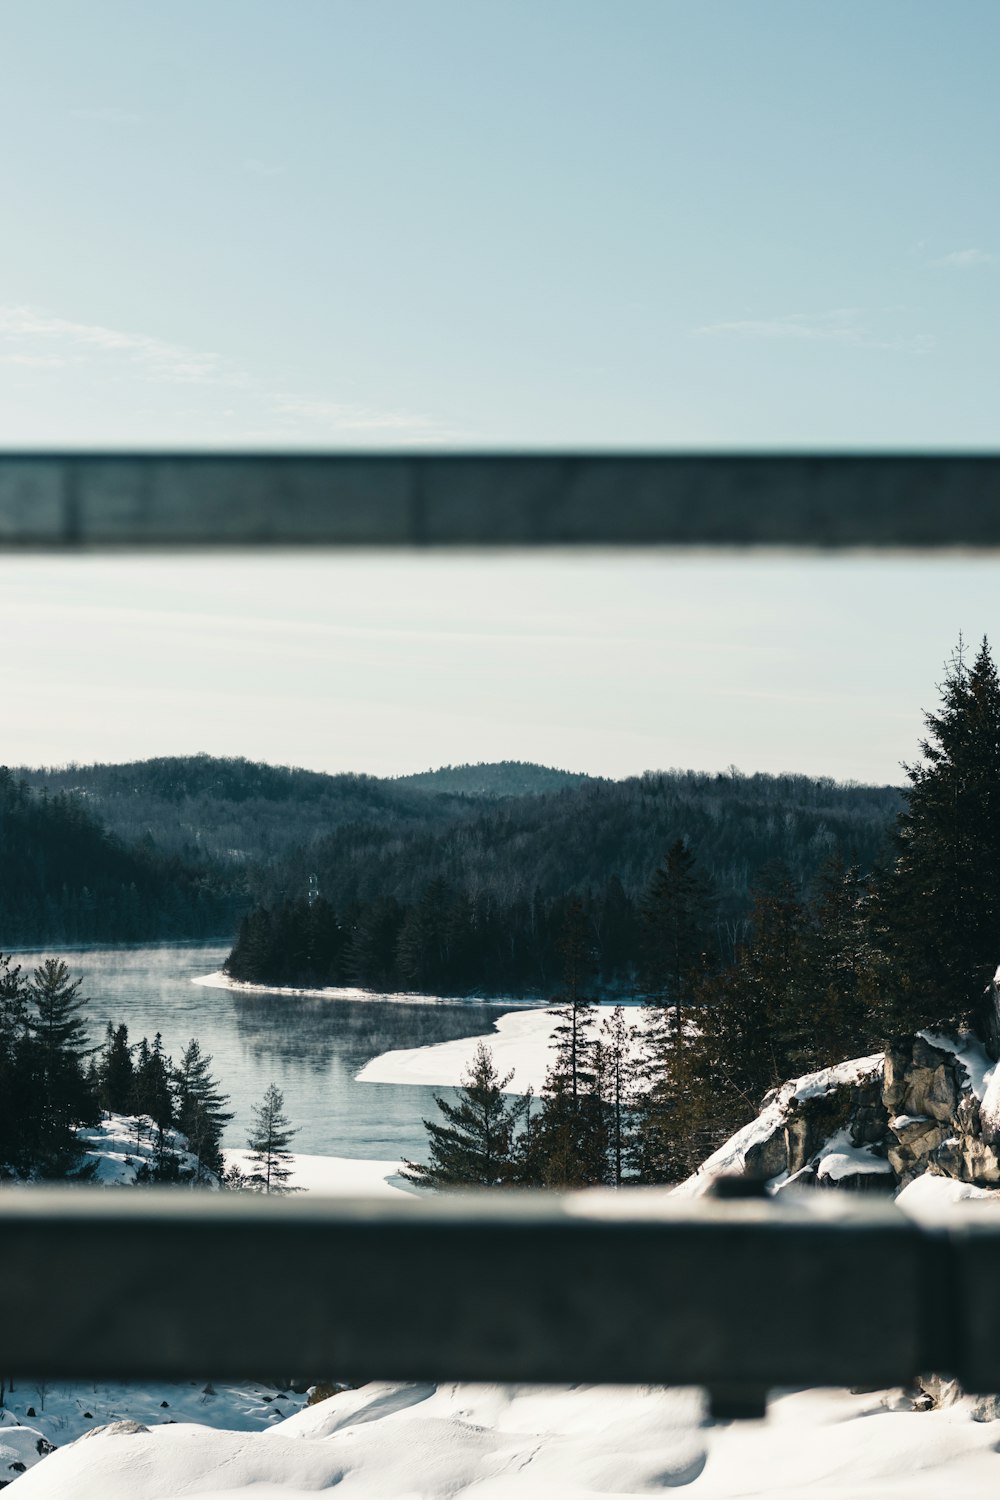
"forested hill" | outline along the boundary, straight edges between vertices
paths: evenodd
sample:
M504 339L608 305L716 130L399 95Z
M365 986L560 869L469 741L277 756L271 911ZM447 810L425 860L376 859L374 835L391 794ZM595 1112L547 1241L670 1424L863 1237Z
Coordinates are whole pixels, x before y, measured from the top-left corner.
M105 830L76 799L33 792L7 769L0 766L0 951L19 946L54 943L120 942L216 936L230 928L246 904L245 889L221 869L204 863L195 867L180 858L163 856L148 847L128 847Z
M671 771L618 781L589 780L555 791L499 801L487 799L434 827L354 822L316 840L262 876L261 894L270 899L285 891L302 891L314 872L325 897L336 906L390 896L404 903L418 898L429 880L443 879L463 891L508 900L560 896L572 891L597 890L616 879L631 898L640 895L669 844L682 837L714 882L727 915L743 913L752 881L768 865L780 861L802 887L833 854L869 870L882 850L888 826L902 804L897 788L861 786L799 776L712 774Z
M377 907L394 933L433 887L440 899L490 915L498 946L510 945L504 911L521 925L576 893L628 925L653 872L674 840L685 839L717 890L720 932L733 931L747 914L750 888L765 867L781 861L802 890L833 854L866 870L877 858L902 796L896 788L847 785L810 777L665 772L615 782L514 763L458 768L396 780L319 773L204 755L26 773L36 792L17 792L5 839L20 838L25 881L7 871L0 943L162 938L233 929L248 906L271 910L304 897L312 875L339 924L363 924ZM497 986L528 982L497 970ZM389 963L382 972L394 984L402 977ZM518 795L500 789L517 785L531 789Z
M212 858L238 864L265 865L341 826L357 824L401 828L409 825L436 826L467 810L461 799L442 794L431 797L402 783L356 774L332 775L236 758L219 758L202 754L127 763L17 770L30 786L79 798L113 833L127 842L150 841L160 850L187 858Z
M476 810L433 829L361 825L345 826L262 873L261 900L243 925L228 966L234 977L271 984L361 984L374 989L410 989L441 993L543 993L559 980L561 936L570 904L580 902L598 984L609 992L634 986L641 943L642 903L655 871L674 842L684 840L714 889L715 945L721 960L730 959L749 913L752 888L771 869L782 868L804 895L833 858L868 871L882 854L902 795L896 788L860 787L801 777L719 775L673 772L614 782L592 781L550 793L471 805ZM317 875L320 897L310 908L305 896L310 876Z
M556 769L529 762L501 761L445 767L395 778L392 784L398 787L437 794L448 793L469 797L494 799L534 795L580 784L592 779L585 774Z

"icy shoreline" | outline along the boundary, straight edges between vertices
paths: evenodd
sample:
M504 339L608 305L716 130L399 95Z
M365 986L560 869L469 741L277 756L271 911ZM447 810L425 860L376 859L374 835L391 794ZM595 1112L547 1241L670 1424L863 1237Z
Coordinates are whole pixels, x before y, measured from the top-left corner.
M235 980L221 969L207 975L192 977L189 982L198 986L240 992L266 994L278 996L317 998L329 1000L360 1000L374 1002L459 1006L507 1006L535 1010L546 1003L539 999L521 1000L515 997L464 996L460 997L436 996L413 992L382 992L346 986L307 987L278 986Z

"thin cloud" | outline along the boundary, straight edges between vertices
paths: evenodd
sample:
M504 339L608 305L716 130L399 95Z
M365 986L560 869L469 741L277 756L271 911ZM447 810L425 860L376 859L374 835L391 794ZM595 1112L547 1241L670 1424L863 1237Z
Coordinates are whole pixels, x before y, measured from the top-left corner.
M339 401L323 393L290 390L276 391L215 353L202 351L143 334L59 317L37 307L0 304L0 365L49 368L105 362L114 373L120 362L151 384L201 386L234 392L216 418L225 426L224 437L232 438L231 424L236 421L249 441L293 439L318 442L356 437L373 442L439 442L463 437L431 416L400 409L385 410L361 403ZM165 414L152 406L138 413L147 418ZM192 410L191 415L203 419L206 412Z
M332 435L367 434L382 436L392 433L422 441L435 440L447 435L439 423L427 416L405 411L382 411L359 404L337 402L289 393L272 397L272 410L277 418L287 418L324 429Z
M115 126L120 126L138 123L143 117L140 113L114 106L97 106L93 107L74 108L70 112L70 116L75 119L88 121Z
M270 178L282 175L284 169L279 165L257 158L244 159L243 166L245 171L252 175Z
M872 331L863 321L859 309L836 309L820 314L787 314L772 318L723 321L700 326L693 331L700 336L830 343L849 347L866 348L924 354L934 347L934 340L925 334L900 337L885 336Z
M57 317L30 306L0 305L0 339L13 342L44 342L62 346L64 353L54 357L65 358L65 351L89 351L102 354L123 356L145 368L148 373L163 380L187 383L241 383L235 372L227 371L221 357L213 353L203 353L159 339ZM11 359L31 357L33 350L14 350L10 351Z
M978 247L974 247L950 252L944 256L931 260L928 264L933 267L938 268L971 269L970 268L998 263L999 257Z

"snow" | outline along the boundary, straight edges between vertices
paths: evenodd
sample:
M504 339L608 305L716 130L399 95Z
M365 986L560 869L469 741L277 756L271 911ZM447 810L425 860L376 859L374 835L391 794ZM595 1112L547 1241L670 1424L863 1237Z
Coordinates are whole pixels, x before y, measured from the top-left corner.
M242 1495L249 1500L301 1500L334 1487L355 1500L448 1500L464 1492L488 1500L591 1500L595 1495L640 1496L689 1485L700 1500L758 1500L771 1496L804 1497L815 1491L832 1500L940 1500L941 1494L961 1494L964 1500L994 1500L1000 1475L996 1425L972 1421L968 1402L924 1413L895 1409L891 1393L856 1395L843 1391L798 1392L773 1399L768 1422L706 1427L700 1395L689 1391L631 1388L496 1386L375 1383L311 1406L264 1430L215 1430L184 1421L172 1426L142 1424L139 1431L104 1430L47 1457L19 1480L18 1500L217 1500Z
M382 992L347 986L297 987L271 985L236 980L220 969L207 975L193 977L190 982L196 985L233 991L293 997L312 997L334 1001L341 1000L432 1005L472 1005L521 1004L537 1008L539 1001L519 1001L512 997L469 996L461 997L435 996L424 993L406 992Z
M744 1171L746 1156L753 1148L766 1142L784 1123L792 1100L816 1097L829 1093L844 1085L858 1085L880 1076L884 1063L884 1054L878 1053L861 1058L849 1060L787 1082L768 1095L763 1108L756 1118L738 1131L707 1158L693 1175L672 1191L681 1196L698 1196L708 1190L713 1177L724 1174L737 1174Z
M51 1446L60 1449L106 1425L127 1420L145 1427L181 1423L220 1426L240 1432L258 1431L278 1423L304 1406L305 1396L265 1385L220 1383L207 1389L205 1380L151 1386L101 1382L41 1383L28 1380L7 1389L0 1413L0 1485L20 1471L10 1471L10 1464L23 1463L28 1470L41 1461Z
M955 1204L966 1200L985 1199L996 1201L1000 1198L1000 1190L977 1186L935 1173L926 1171L902 1188L895 1198L896 1205L914 1219L931 1225L947 1222L952 1216L950 1211Z
M478 1044L484 1040L490 1048L499 1076L513 1075L507 1089L513 1093L525 1093L529 1087L537 1093L541 1090L551 1058L550 1049L558 1018L552 1008L507 1012L494 1022L494 1034L488 1037L476 1036L421 1047L386 1052L368 1062L356 1075L357 1082L368 1082L458 1087L472 1060ZM644 1006L625 1007L626 1022L634 1038L640 1036L655 1018ZM596 1022L598 1026L611 1017L615 1006L606 1004L596 1007Z
M92 1127L78 1127L75 1134L86 1150L76 1173L86 1172L88 1181L105 1186L134 1186L143 1167L148 1167L159 1150L159 1130L150 1116L127 1116L105 1112L100 1123ZM164 1131L164 1149L167 1155L176 1158L182 1178L198 1179L204 1184L217 1186L217 1179L199 1164L197 1157L188 1151L186 1137L176 1130L168 1129Z
M965 1069L971 1090L979 1101L983 1101L995 1072L996 1065L986 1052L982 1043L970 1033L961 1033L956 1037L926 1029L917 1034L933 1046L952 1053Z
M349 1196L368 1195L380 1198L397 1198L402 1194L411 1195L419 1190L398 1177L402 1164L391 1160L361 1159L301 1154L292 1154L290 1164L292 1175L288 1180L289 1186L297 1190L332 1196ZM249 1151L228 1148L223 1153L227 1166L234 1163L245 1172L251 1171Z
M860 1174L893 1175L891 1166L886 1159L876 1156L869 1146L858 1146L853 1143L847 1130L843 1128L827 1142L824 1154L817 1166L817 1176L835 1182L847 1177Z

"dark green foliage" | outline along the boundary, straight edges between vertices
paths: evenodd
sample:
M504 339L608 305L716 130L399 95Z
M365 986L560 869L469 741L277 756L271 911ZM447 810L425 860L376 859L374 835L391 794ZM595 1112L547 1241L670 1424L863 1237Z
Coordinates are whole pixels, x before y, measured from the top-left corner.
M221 1143L226 1125L233 1119L233 1114L225 1108L228 1101L210 1072L211 1056L202 1054L199 1043L193 1038L185 1050L179 1067L174 1071L173 1078L176 1093L175 1116L177 1128L188 1138L189 1148L209 1170L221 1175L226 1170L221 1151Z
M96 1067L98 1100L101 1108L114 1113L125 1114L132 1108L135 1091L135 1070L133 1062L133 1047L129 1044L127 1027L123 1022L114 1028L108 1021L105 1046Z
M582 773L574 773L519 760L444 767L394 778L394 785L437 795L449 794L480 799L495 799L538 795L594 779Z
M94 1122L98 1115L88 1060L90 1052L77 981L72 981L64 962L46 959L27 980L19 968L0 954L0 1163L22 1176L63 1177L81 1155L72 1126Z
M74 797L33 793L6 768L0 767L0 939L6 945L119 941L213 935L230 928L240 904L239 891L231 879L205 866L158 853L147 845L129 848L110 835Z
M886 893L886 914L897 981L908 1002L900 1019L916 1024L972 1018L1000 959L1000 881L996 878L1000 844L1000 682L985 638L970 666L961 644L947 668L938 711L924 715L928 735L921 743L922 761L908 768L907 806L898 823L895 866Z
M235 977L268 984L354 984L385 991L414 989L430 993L547 994L561 973L559 938L570 902L582 903L592 938L595 994L633 994L641 974L659 994L668 983L667 932L649 921L649 870L665 848L688 848L697 830L701 876L715 891L703 941L710 966L731 959L746 927L751 877L777 855L785 856L797 886L807 885L833 850L865 867L871 864L900 795L890 789L852 788L800 778L670 775L614 783L588 780L562 790L478 805L467 800L433 822L407 817L345 825L260 876L268 896L246 918L226 968ZM323 896L310 907L303 895L312 872L317 872ZM425 807L448 801L423 792L417 800ZM302 896L280 896L282 887Z
M647 1182L672 1182L688 1170L697 1135L693 1113L697 1095L690 1054L694 1030L701 1024L700 1005L696 1006L699 985L718 965L717 949L712 941L714 894L691 849L680 839L670 846L664 861L654 873L641 906L642 930L642 964L649 1024L645 1032L640 1069L641 1086L635 1104L637 1119L631 1159L639 1176Z
M435 1100L445 1123L424 1121L428 1133L430 1162L425 1165L407 1162L403 1176L420 1185L440 1187L477 1185L494 1186L509 1184L519 1175L515 1143L518 1127L528 1114L529 1100L504 1093L512 1075L501 1079L497 1074L490 1049L480 1041L454 1104L437 1095Z
M252 1190L268 1194L279 1194L289 1192L288 1179L292 1174L289 1144L296 1133L284 1111L283 1093L272 1083L268 1088L260 1104L253 1108L253 1124L247 1142L252 1170L247 1173L243 1184Z
M81 980L72 981L67 965L61 960L46 959L34 971L27 987L29 1048L28 1055L38 1105L34 1148L35 1166L42 1176L62 1176L80 1153L71 1126L97 1120L96 1104L87 1078L87 1061L91 1052L83 1008L88 1002L79 995Z

